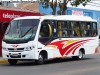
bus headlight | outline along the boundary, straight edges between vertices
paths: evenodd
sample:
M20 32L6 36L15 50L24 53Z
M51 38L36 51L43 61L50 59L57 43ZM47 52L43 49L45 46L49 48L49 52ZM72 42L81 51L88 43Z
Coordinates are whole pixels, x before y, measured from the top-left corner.
M7 48L3 47L2 46L2 50L7 51Z
M33 49L32 47L25 47L25 51L29 51Z

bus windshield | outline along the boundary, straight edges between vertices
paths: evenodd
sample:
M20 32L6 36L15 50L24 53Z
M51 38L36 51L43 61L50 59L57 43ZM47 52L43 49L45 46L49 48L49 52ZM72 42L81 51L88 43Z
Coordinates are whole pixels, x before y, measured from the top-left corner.
M6 31L4 36L3 41L10 43L22 43L23 42L24 43L34 39L35 37L35 36L39 22L41 20L37 19L22 19L18 20L13 20L9 25Z

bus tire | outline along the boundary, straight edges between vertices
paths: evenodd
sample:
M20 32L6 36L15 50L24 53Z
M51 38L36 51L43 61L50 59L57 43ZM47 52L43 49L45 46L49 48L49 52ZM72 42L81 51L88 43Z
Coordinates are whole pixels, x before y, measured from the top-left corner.
M39 54L39 56L38 60L35 61L36 64L40 65L44 64L44 58L42 54L43 53Z
M83 53L80 49L79 54L78 56L72 56L72 59L79 60L83 59Z
M9 64L11 65L15 65L16 64L18 60L14 59L8 59Z

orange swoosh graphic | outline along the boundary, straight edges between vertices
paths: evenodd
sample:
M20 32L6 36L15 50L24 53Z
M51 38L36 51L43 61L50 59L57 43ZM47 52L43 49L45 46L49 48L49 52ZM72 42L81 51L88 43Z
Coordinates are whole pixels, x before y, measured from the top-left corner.
M70 49L73 45L73 47L77 44L82 44L80 43L84 44L81 42L85 42L85 43L89 41L89 40L93 40L94 39L90 39L86 40L83 40L75 42L72 43L68 45L64 48L62 47L64 46L63 42L65 42L69 40L64 40L53 42L52 42L47 45L54 45L58 47L59 51L62 56L66 53L67 55L75 48L72 48L69 52L68 49ZM68 51L67 53L65 52Z

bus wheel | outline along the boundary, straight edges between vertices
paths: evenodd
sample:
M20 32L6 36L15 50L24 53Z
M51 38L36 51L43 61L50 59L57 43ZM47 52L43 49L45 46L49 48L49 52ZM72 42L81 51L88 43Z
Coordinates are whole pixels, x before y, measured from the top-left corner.
M8 59L9 64L11 65L15 65L16 64L18 60L14 59Z
M81 60L83 57L83 53L80 49L79 54L78 56L72 56L72 59L79 60Z
M42 54L40 54L38 60L35 61L36 64L41 65L44 63L44 58Z

